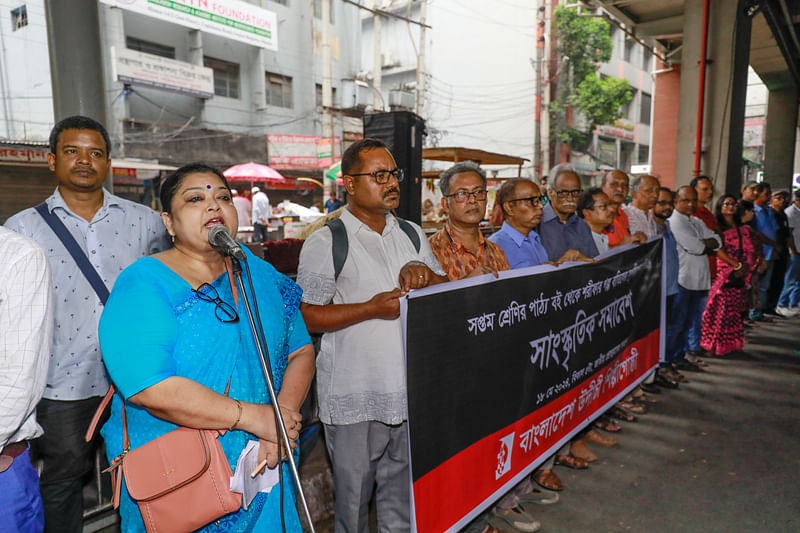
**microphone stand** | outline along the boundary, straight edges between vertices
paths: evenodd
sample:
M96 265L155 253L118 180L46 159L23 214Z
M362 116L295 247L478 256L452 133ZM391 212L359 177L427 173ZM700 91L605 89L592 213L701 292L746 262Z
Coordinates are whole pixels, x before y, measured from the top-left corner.
M245 306L251 330L267 385L270 397L278 422L281 440L285 447L293 476L297 486L302 505L311 533L315 532L309 509L303 490L285 425L276 394L272 377L270 360L268 348L262 341L262 337L259 333L259 329L255 320L248 294L243 283L242 266L240 260L232 255L230 255L233 273ZM283 508L283 500L279 505Z

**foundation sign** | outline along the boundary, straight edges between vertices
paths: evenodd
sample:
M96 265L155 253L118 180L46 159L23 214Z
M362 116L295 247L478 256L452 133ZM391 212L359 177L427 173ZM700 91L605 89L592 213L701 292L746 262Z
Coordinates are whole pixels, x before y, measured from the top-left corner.
M277 19L275 13L239 0L99 0L103 3L201 31L272 50L277 51L278 47L277 34Z

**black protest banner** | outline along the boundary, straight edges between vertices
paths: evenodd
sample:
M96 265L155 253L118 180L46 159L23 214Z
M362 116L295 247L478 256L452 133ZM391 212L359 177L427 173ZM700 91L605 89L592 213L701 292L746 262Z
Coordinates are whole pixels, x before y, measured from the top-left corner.
M663 310L662 243L660 239L616 253L601 261L534 273L535 269L506 273L499 279L477 285L447 284L411 293L403 305L406 345L412 487L412 522L418 532L452 531L462 526L527 475L536 466L643 379L659 362Z

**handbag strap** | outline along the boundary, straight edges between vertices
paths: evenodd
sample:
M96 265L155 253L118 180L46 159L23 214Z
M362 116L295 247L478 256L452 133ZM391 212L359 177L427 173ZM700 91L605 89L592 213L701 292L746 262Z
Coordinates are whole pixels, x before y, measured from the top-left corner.
M35 209L45 221L62 243L70 254L85 277L96 293L102 305L104 306L109 296L109 291L97 272L92 266L88 258L75 239L63 223L60 218L48 209L47 204L44 202L35 207Z

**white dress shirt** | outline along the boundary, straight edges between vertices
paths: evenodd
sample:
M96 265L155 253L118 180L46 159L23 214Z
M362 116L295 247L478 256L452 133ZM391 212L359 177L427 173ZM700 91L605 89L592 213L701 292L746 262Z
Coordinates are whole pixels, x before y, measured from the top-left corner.
M29 208L9 218L4 226L35 240L44 251L50 263L56 297L54 311L55 322L48 378L44 398L56 400L76 400L105 395L109 384L101 355L97 332L98 324L103 308L97 295L62 242L34 208ZM137 259L169 248L171 243L160 215L150 208L104 192L103 204L90 222L71 211L58 190L46 200L47 209L58 216L86 255L90 263L110 291L119 273ZM131 309L133 314L148 311Z
M378 421L388 424L398 424L407 419L407 400L402 328L400 318L392 320L370 319L323 335L317 361L317 382L321 422L328 424L352 424L365 421ZM303 289L302 301L314 305L360 303L368 301L376 294L397 289L400 269L412 260L422 261L437 274L444 275L421 228L412 223L420 238L421 247L418 252L393 215L387 213L385 229L378 234L344 208L341 215L348 237L348 254L338 280L334 279L331 232L326 228L317 229L305 242L300 255L297 282Z
M707 239L714 239L717 243L715 250L719 249L722 243L718 235L707 227L703 221L695 217L683 215L675 210L669 219L669 226L675 238L677 246L679 261L679 269L678 282L681 287L691 290L708 290L711 284L708 260L702 240Z
M259 191L252 196L252 222L257 222L264 225L267 224L271 213L271 209L268 197L263 191Z
M36 421L35 410L45 388L53 328L53 288L48 260L43 250L33 241L19 234L0 226L0 451L8 444L35 438L42 434L42 430Z
M609 242L608 235L601 233L596 233L592 230L592 236L596 245L598 250L598 254L603 254L609 250Z
M639 230L646 235L648 239L658 235L658 226L654 220L652 212L643 210L632 204L622 206L622 208L628 217L629 221L629 230L632 235Z

